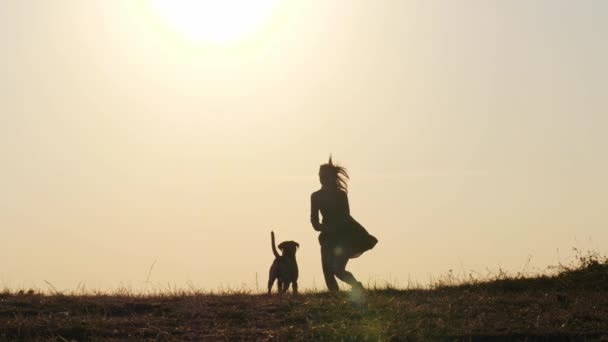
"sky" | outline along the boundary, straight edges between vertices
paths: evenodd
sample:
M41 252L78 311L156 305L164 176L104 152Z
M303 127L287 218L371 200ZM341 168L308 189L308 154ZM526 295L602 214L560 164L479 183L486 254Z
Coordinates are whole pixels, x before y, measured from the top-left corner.
M193 39L152 0L0 0L0 287L47 289L47 282L61 290L134 288L264 289L272 259L269 231L274 230L278 239L299 241L300 288L324 289L317 236L309 222L310 194L319 188L317 169L330 155L351 172L349 196L352 215L380 240L375 248L349 263L349 268L364 284L426 284L449 273L482 277L499 271L545 271L547 266L574 260L572 247L608 253L608 99L608 2L600 0L571 1L559 0L517 1L478 0L426 1L279 0L261 22L233 41ZM244 10L236 3L219 17L223 27L241 26Z

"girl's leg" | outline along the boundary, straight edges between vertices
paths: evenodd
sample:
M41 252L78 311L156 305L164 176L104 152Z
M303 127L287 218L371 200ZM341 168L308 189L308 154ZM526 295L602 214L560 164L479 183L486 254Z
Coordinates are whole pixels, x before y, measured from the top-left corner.
M349 272L345 270L345 268L349 260L349 258L345 256L334 256L333 271L336 277L342 281L350 285L354 288L362 288L362 284L356 280L356 278Z
M337 292L339 289L337 282L334 276L334 248L330 246L325 246L321 245L321 252L322 264L323 272L326 284L330 292Z

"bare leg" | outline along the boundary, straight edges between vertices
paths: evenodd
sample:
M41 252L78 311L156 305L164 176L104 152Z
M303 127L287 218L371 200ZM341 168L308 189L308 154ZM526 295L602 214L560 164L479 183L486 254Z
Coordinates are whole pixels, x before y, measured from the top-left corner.
M334 274L342 281L345 282L354 288L361 288L362 284L356 280L354 276L349 272L345 270L345 268L350 258L343 256L337 256L334 258L333 269Z
M334 276L334 270L333 266L334 260L334 248L330 246L325 246L321 245L321 255L323 272L325 280L327 287L330 292L337 292L339 289L337 282Z

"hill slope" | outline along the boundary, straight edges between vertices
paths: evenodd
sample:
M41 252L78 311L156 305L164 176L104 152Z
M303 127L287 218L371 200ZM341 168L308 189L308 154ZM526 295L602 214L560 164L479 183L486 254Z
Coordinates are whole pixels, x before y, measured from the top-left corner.
M385 289L368 291L364 300L354 300L348 291L335 296L324 293L308 293L296 296L237 294L217 295L189 293L145 296L127 295L45 295L34 293L5 293L0 295L0 340L86 340L90 339L183 340L336 340L429 340L608 340L608 265L593 263L580 268L565 270L556 275L531 278L510 278L453 286L440 286L427 290L403 290Z

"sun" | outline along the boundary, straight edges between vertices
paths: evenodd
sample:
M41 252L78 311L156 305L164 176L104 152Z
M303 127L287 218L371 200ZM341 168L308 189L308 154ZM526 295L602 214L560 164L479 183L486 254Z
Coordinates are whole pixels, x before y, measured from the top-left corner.
M158 13L169 25L175 31L192 41L198 43L207 43L223 45L238 42L252 35L264 25L276 10L280 0L151 0L154 8Z

